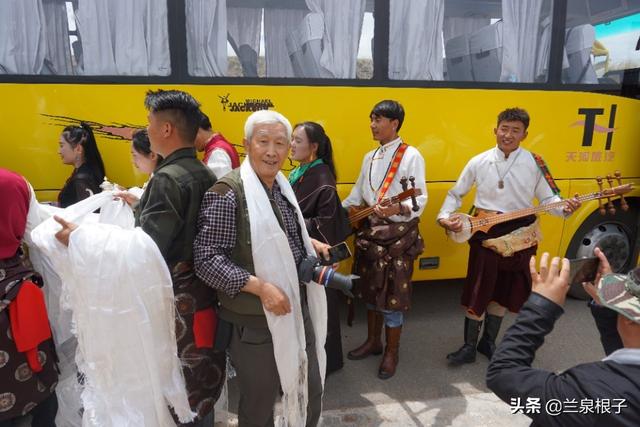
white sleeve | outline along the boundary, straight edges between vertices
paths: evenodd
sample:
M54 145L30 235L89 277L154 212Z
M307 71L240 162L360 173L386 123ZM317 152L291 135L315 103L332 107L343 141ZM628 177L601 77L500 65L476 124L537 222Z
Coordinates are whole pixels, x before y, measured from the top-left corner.
M476 180L475 162L472 158L466 165L454 186L449 190L438 215L436 219L445 219L458 210L462 204L462 199L471 189Z
M342 205L345 209L351 206L357 206L361 205L364 201L363 196L363 192L362 188L365 182L365 176L364 172L367 161L368 156L365 156L362 165L360 173L357 180L348 197L342 201Z
M537 178L535 190L535 197L539 200L540 205L544 205L564 200L560 196L555 194L539 169L536 174ZM563 207L555 208L549 211L552 214L556 216L566 217L567 215L563 211Z
M232 165L231 160L227 153L223 149L217 148L212 151L207 163L207 165L213 172L218 179L222 177L232 170Z

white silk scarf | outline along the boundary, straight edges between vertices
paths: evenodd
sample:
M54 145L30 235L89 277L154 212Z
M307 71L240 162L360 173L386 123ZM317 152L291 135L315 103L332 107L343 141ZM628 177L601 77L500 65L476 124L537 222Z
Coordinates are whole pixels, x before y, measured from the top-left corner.
M256 276L261 279L277 286L287 295L291 304L291 313L279 317L265 309L265 313L273 342L274 354L283 393L283 418L276 421L280 425L296 427L305 425L308 396L308 359L305 349L306 345L297 268L285 233L280 226L265 190L247 158L241 166L240 173L246 198L250 224L253 260ZM327 329L327 309L325 288L315 283L306 283L307 298L315 336L315 346L323 388L326 368L326 356L324 348ZM275 179L283 195L296 210L297 216L306 250L308 255L316 255L304 225L304 220L293 191L288 181L280 171Z

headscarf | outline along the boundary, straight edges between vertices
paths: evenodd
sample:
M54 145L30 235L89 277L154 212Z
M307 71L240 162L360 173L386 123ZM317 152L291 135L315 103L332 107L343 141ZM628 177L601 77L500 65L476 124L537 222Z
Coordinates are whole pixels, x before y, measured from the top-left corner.
M25 231L30 197L30 192L26 180L20 175L6 169L0 168L0 198L2 206L0 209L0 259L5 259L13 257L16 253L19 247Z

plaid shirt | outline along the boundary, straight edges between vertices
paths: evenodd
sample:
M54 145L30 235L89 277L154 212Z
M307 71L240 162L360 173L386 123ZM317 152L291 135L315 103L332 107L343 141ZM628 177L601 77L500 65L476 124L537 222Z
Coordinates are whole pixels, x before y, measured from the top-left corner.
M197 276L214 288L234 297L248 281L250 274L246 269L233 263L230 258L231 253L236 243L236 194L230 189L223 195L209 191L204 195L198 220L198 233L194 242L194 262ZM282 194L278 185L275 181L269 197L274 200L282 215L286 235L296 264L300 264L306 253L301 236L296 211Z

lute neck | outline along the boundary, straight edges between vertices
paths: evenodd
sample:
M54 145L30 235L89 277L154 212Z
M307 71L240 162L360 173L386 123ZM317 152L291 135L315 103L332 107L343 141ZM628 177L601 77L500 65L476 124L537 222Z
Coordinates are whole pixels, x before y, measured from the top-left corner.
M496 224L512 220L539 213L548 211L565 206L566 202L564 200L543 205L539 205L534 207L522 209L506 213L495 215L490 218L490 224ZM594 192L577 197L578 201L582 202L599 199L604 197L601 192ZM475 218L471 221L480 221L488 219L489 218Z

